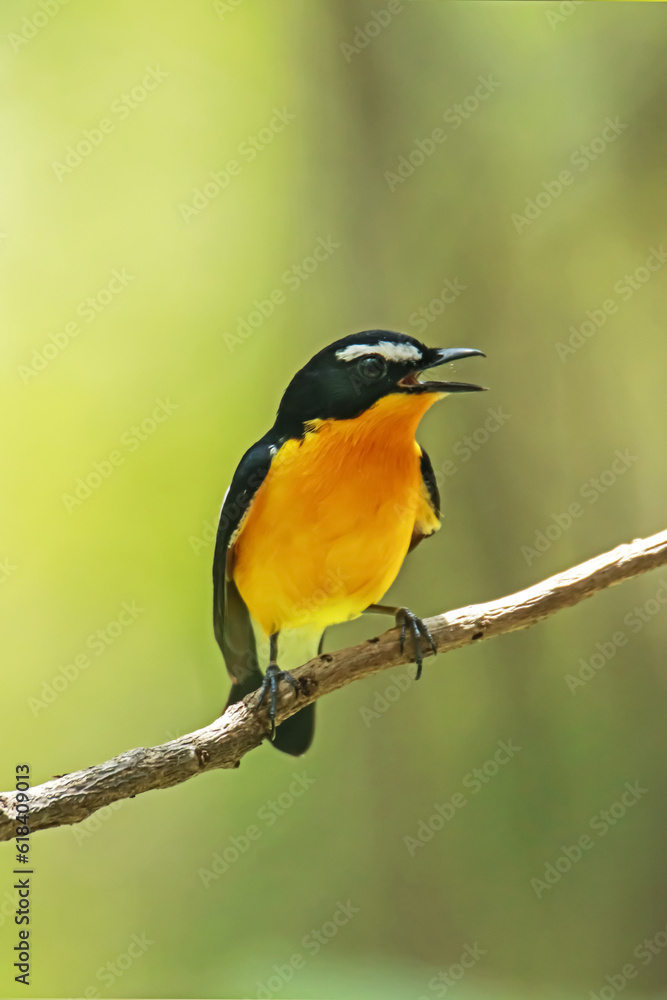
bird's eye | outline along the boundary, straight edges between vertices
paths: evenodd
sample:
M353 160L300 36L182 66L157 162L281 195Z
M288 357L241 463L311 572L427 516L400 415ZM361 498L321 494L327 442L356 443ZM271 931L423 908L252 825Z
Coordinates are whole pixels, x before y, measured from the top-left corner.
M382 357L377 355L363 357L358 363L357 369L359 374L364 380L375 381L379 379L385 374L387 367L386 360Z

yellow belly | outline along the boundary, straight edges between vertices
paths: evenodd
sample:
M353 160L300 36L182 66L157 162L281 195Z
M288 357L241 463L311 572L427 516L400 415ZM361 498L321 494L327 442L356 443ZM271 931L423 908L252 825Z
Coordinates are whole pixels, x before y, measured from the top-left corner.
M419 418L438 396L397 394L386 397L357 419L315 422L302 440L290 440L278 451L244 521L232 551L232 571L239 590L252 616L266 633L311 625L321 628L358 616L369 604L379 601L396 578L408 549L417 516L423 517L424 504L420 466L420 450L413 437ZM432 531L439 525L433 515Z

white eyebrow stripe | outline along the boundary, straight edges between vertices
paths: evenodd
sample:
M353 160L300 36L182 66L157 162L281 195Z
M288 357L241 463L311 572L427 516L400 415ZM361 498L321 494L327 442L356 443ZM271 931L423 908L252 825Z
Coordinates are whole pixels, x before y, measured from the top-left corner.
M389 361L403 362L408 361L417 362L422 360L423 356L419 349L409 344L397 344L387 341L381 341L375 344L359 344L351 345L336 352L336 358L345 361L351 361L368 354L379 354Z

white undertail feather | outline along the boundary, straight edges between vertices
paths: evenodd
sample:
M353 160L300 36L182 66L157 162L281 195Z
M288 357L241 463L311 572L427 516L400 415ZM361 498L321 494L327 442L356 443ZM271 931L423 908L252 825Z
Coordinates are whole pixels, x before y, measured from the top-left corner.
M282 671L291 671L304 664L318 655L318 649L322 634L322 627L305 626L298 628L285 630L278 635L278 665ZM269 641L259 626L253 621L259 666L265 672L269 659Z

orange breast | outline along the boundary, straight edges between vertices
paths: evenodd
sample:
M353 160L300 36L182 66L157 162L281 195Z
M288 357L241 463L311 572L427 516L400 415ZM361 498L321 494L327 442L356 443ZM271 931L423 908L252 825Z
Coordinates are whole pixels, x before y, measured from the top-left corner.
M396 394L385 397L356 419L315 421L302 440L289 440L277 454L241 528L231 555L234 579L252 615L266 633L309 625L320 628L358 616L369 604L379 601L396 577L407 552L416 520L425 518L420 463L420 450L413 436L420 418L439 394Z

